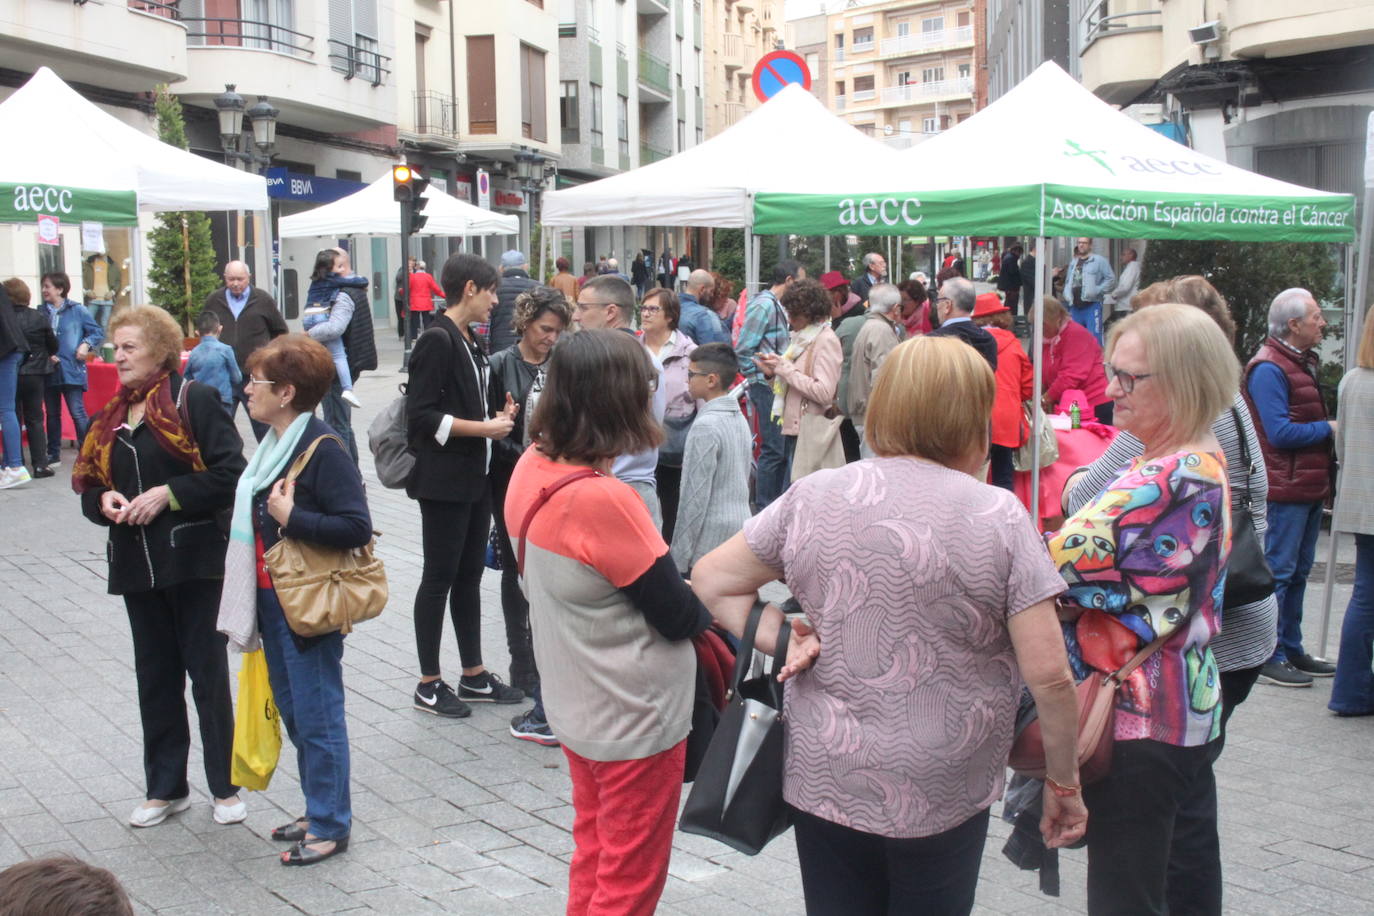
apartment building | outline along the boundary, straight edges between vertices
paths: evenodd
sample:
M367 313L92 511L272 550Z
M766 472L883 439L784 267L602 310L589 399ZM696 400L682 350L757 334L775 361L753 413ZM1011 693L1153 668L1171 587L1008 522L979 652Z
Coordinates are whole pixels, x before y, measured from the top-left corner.
M988 81L988 101L994 101L1013 87L1045 61L1053 61L1067 71L1076 74L1077 58L1070 55L1069 0L987 0L987 23L986 54Z
M703 12L700 0L562 0L559 15L558 115L562 156L557 179L562 188L656 162L701 142L706 132L706 98L703 82ZM646 250L658 255L667 249L675 254L703 248L687 230L647 227L606 227L556 231L556 250L578 266L605 254L617 258L628 275L628 260Z
M704 79L706 104L706 136L712 136L737 122L760 104L752 89L753 69L759 58L779 47L784 19L784 0L701 0L705 37Z

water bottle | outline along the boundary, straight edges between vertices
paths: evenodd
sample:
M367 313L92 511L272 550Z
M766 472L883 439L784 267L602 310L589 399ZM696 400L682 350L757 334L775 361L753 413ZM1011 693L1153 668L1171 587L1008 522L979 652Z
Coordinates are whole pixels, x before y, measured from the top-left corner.
M1071 429L1081 429L1081 411L1078 402L1074 401L1071 405L1069 413L1071 424Z

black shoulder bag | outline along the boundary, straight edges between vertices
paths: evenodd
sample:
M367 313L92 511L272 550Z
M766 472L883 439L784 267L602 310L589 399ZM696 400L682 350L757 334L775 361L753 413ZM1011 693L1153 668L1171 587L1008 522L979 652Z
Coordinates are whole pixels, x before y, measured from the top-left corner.
M1257 533L1252 515L1249 480L1255 469L1249 451L1246 430L1237 409L1233 406L1231 411L1236 428L1242 463L1245 467L1246 485L1242 493L1240 508L1232 511L1232 545L1226 568L1222 614L1224 623L1226 612L1238 607L1258 602L1274 594L1274 580Z

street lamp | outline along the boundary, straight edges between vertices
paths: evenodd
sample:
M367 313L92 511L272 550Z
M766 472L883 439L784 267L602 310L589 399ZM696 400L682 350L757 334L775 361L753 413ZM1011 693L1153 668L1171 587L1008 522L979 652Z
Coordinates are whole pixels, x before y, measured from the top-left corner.
M235 92L235 84L226 84L226 91L213 100L218 111L219 121L219 131L222 144L226 151L237 149L238 139L242 132L242 125L245 107L245 99Z
M514 155L515 175L522 190L527 195L528 209L527 227L523 246L528 257L531 253L530 249L533 237L534 223L536 216L536 199L539 190L542 186L545 157L525 146L521 146Z
M219 134L227 164L244 163L251 172L264 175L274 153L277 122L280 111L271 105L266 96L259 96L256 104L246 109L245 99L235 91L235 84L226 84L225 92L212 99L219 116ZM251 220L247 227L243 255L245 260L254 260L248 250L253 248ZM271 249L271 211L265 217L264 247ZM272 259L272 293L277 294L277 283L275 258L269 255ZM244 119L246 115L252 131L246 141L244 135Z
M274 150L277 122L280 111L271 105L266 96L259 95L257 103L246 113L252 126L254 144L262 154L265 160L269 160Z

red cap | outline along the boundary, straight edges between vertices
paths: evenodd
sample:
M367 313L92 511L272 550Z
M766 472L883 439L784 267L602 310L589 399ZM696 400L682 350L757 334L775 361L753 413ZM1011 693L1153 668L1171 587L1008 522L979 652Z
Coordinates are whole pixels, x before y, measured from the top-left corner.
M976 319L1001 312L1010 311L995 292L987 292L977 296L975 303L975 309L972 317Z
M831 290L848 285L848 281L840 271L836 270L832 270L821 275L819 281L827 290Z

